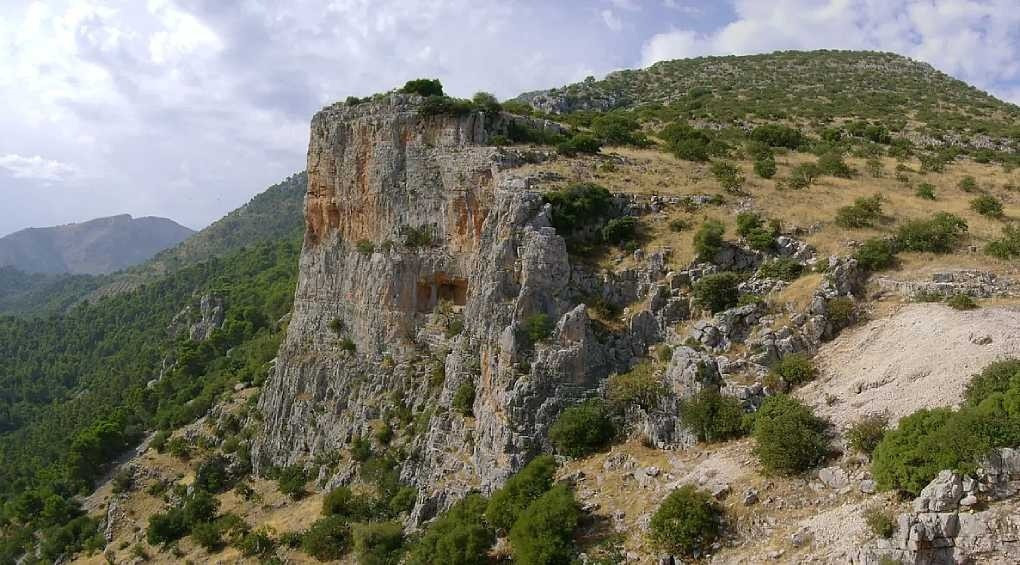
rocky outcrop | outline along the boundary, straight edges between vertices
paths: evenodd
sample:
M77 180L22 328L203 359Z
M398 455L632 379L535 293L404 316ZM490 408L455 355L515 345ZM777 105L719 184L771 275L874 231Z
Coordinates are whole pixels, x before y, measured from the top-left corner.
M1008 278L1000 277L994 273L972 270L958 270L933 273L930 281L901 281L886 277L879 277L876 282L881 290L898 294L908 298L931 296L947 297L959 294L967 295L975 298L1008 297L1020 295L1020 284Z
M400 404L425 420L403 440L410 455L403 463L402 477L421 489L414 520L423 519L469 489L491 490L546 443L545 430L562 408L593 393L610 368L593 335L585 308L568 287L572 272L563 240L549 224L548 209L530 179L513 176L514 153L482 145L505 117L481 113L424 115L418 98L394 94L378 102L327 107L313 118L308 156L307 227L292 318L276 366L260 400L264 429L252 448L257 467L307 462L320 453L341 452L354 437L366 436ZM452 308L464 319L460 335L437 339L426 327L438 307ZM450 409L458 390L467 383L476 391L470 418ZM540 316L556 324L548 339L529 335L525 326ZM325 481L334 483L350 477L350 464Z

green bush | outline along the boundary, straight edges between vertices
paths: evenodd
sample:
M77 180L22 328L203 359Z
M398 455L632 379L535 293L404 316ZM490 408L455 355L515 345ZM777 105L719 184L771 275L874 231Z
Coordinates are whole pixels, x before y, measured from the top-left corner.
M949 409L940 408L931 410L923 409L901 419L896 429L887 431L873 453L872 471L879 487L884 490L893 489L905 491L915 496L943 469L971 470L976 463L978 457L984 454L990 446L988 440L977 432L972 413L957 414Z
M1001 238L990 242L984 248L985 253L992 256L1000 259L1007 260L1020 257L1020 226L1012 225L1007 225L1002 228L1003 234Z
M350 353L355 353L357 349L357 346L353 339L348 336L341 339L341 341L339 345L341 350Z
M671 347L667 344L662 344L657 351L657 357L660 361L664 363L668 363L672 359L673 351Z
M607 145L632 145L641 147L648 144L647 138L640 130L640 124L633 116L619 112L612 112L598 115L592 119L591 126L592 132Z
M826 307L830 323L838 330L849 325L853 322L856 316L856 307L852 298L848 297L829 298L826 302Z
M958 183L958 188L965 192L973 192L977 190L978 186L976 180L973 176L968 175L962 178Z
M758 276L782 280L789 282L795 280L800 277L804 269L803 265L792 259L788 258L779 258L762 263L758 270Z
M836 225L846 228L858 228L871 227L881 216L881 204L882 200L880 195L875 195L871 197L862 197L855 200L853 205L840 207L837 211L835 219Z
M811 409L792 397L785 395L776 395L767 398L755 415L754 420L753 436L757 442L753 451L767 472L782 474L796 474L807 470L821 462L828 454L827 422L815 416Z
M882 161L877 158L870 158L866 161L865 168L869 175L874 178L881 178L883 175L883 165Z
M646 410L656 406L660 397L665 391L665 387L656 374L656 366L648 361L636 364L627 372L611 375L608 381L606 394L610 405L616 412L624 412L630 405L635 404Z
M767 124L754 128L750 135L751 139L764 143L772 147L783 147L791 149L798 149L804 141L804 137L799 130L786 126L778 124Z
M352 459L359 462L367 461L372 455L372 451L371 442L368 440L359 436L352 439L350 450L351 452Z
M970 201L970 208L981 215L989 217L1000 217L1003 213L1003 205L998 199L990 195L982 195Z
M888 416L884 414L872 414L864 417L849 427L846 433L846 437L850 447L859 452L871 455L884 436L888 425Z
M347 519L338 515L319 518L303 535L301 543L302 550L309 555L321 561L337 560L347 553L351 545L351 530Z
M723 236L725 232L725 228L722 223L712 219L704 221L695 233L693 239L694 249L697 255L699 261L708 262L714 260L715 256L721 249L724 243Z
M737 287L742 279L735 273L727 271L704 276L692 285L692 295L696 303L716 313L735 306L738 302L739 294Z
M549 438L558 452L571 457L581 457L594 452L606 445L612 438L615 431L604 404L601 400L593 399L578 405L569 407L563 410L549 429Z
M355 494L349 487L341 486L329 492L323 499L321 511L323 516L340 516L353 521L368 520L373 514L373 505L371 500L364 496Z
M932 184L928 183L921 183L916 190L915 194L919 197L923 199L930 200L936 200L935 188Z
M356 524L352 529L353 548L359 565L399 565L404 543L402 524L396 522Z
M795 166L792 170L789 177L786 182L787 186L792 189L802 189L811 186L814 182L821 174L821 172L816 164L812 163L803 163Z
M637 237L640 224L638 219L632 216L627 216L620 218L615 218L608 221L601 231L602 238L605 242L617 245L634 240Z
M557 144L556 147L558 153L567 156L573 156L579 154L597 154L601 148L601 144L599 140L592 136L587 134L577 134L572 137Z
M502 107L495 96L490 93L481 91L474 94L472 98L472 103L478 108L488 113L497 114L502 110Z
M896 528L895 522L892 514L888 509L878 506L873 506L866 509L863 515L865 522L873 534L881 538L886 539L891 538Z
M331 320L328 324L329 329L336 335L339 336L343 333L345 327L344 323L342 319L338 317Z
M224 491L232 486L232 481L227 471L228 461L221 455L214 455L201 463L196 471L195 479L193 484L196 489L207 491L212 493L216 493Z
M462 565L485 565L489 563L488 551L496 540L494 531L487 525L483 517L487 504L484 498L476 494L469 494L432 522L410 552L407 561L407 565L431 565L435 564Z
M710 169L714 177L727 192L738 192L743 185L745 178L740 174L739 170L734 164L723 161L716 161L711 164Z
M837 152L829 152L820 156L817 162L817 167L820 174L830 176L847 179L852 178L854 172L845 162L841 153Z
M514 563L522 565L555 565L571 562L575 556L573 540L573 532L580 518L580 511L570 488L562 484L555 486L536 500L524 510L508 532Z
M744 412L741 402L734 397L721 395L716 388L710 386L704 388L693 396L681 402L679 408L680 419L684 426L694 432L697 436L699 441L708 442L717 442L739 437L747 434L743 424Z
M402 88L400 92L408 94L416 94L427 97L432 96L444 96L442 85L440 79L432 79L420 78L408 81Z
M223 546L222 534L219 525L213 522L205 522L194 525L191 530L191 536L196 543L210 552L219 551Z
M459 385L452 400L452 408L463 416L471 416L476 393L474 384L470 380Z
M677 233L688 230L692 227L691 222L684 219L678 218L670 221L668 225L670 230Z
M979 373L973 376L968 383L965 390L965 397L969 405L976 406L989 397L997 393L1004 393L1011 387L1020 389L1020 359L1007 359L989 364Z
M601 223L602 219L607 215L611 204L612 196L604 187L591 183L575 183L562 190L550 192L544 195L544 200L551 205L550 221L561 235L569 235L578 229L582 229L590 225Z
M305 493L305 485L309 479L307 474L302 466L297 464L281 468L277 477L278 491L295 499L301 498Z
M871 238L863 242L859 248L855 251L854 256L860 267L868 271L876 272L893 267L896 262L896 250L893 242L886 239L878 238Z
M156 432L149 443L149 447L156 450L159 453L164 453L168 441L171 433L165 430L161 430Z
M771 372L785 382L791 385L800 385L812 381L816 377L817 372L811 359L804 354L796 353L785 355L771 367Z
M753 169L756 175L762 178L769 179L773 178L777 171L777 167L774 155L770 152L756 158L753 163Z
M491 526L504 531L508 531L527 507L554 486L553 479L557 466L554 458L548 455L541 455L531 461L517 473L508 479L502 488L495 491L484 510L486 520Z
M374 244L370 241L365 239L361 239L356 242L356 249L360 254L365 255L370 255L374 252L375 248Z
M146 533L146 539L149 544L154 546L161 544L166 545L183 537L187 534L189 529L182 512L178 509L173 509L165 513L158 513L150 516Z
M965 294L956 294L946 299L946 304L950 307L957 310L970 310L978 308L978 306L974 300L969 296Z
M114 475L111 481L112 489L111 489L113 493L117 494L130 491L134 484L134 475L132 469L125 467L117 471Z
M710 149L711 139L702 131L681 123L672 123L659 132L658 136L666 142L668 150L680 159L691 161L707 161L710 156Z
M537 313L527 317L524 321L523 326L523 336L528 343L533 344L543 341L551 335L554 329L554 325L552 320L546 313Z
M906 222L898 229L896 239L897 246L901 249L907 251L942 253L948 253L953 251L967 231L967 223L961 218L950 213L940 212L928 220L913 220Z
M683 557L697 558L703 556L722 534L722 511L709 494L698 490L693 485L685 485L670 493L653 515L649 524L651 540L658 548Z

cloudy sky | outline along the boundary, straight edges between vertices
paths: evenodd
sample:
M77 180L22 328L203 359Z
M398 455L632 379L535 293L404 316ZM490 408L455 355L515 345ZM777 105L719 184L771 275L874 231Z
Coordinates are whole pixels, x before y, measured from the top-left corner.
M341 98L386 90L418 76L440 77L451 94L466 96L483 89L508 98L522 91L551 87L620 68L646 66L658 60L712 54L743 54L785 49L845 48L893 51L919 59L1008 100L1020 103L1020 12L1016 0L291 0L56 0L40 1L0 0L0 235L28 226L43 226L120 213L167 216L196 229L204 226L271 184L304 167L308 120L319 107Z

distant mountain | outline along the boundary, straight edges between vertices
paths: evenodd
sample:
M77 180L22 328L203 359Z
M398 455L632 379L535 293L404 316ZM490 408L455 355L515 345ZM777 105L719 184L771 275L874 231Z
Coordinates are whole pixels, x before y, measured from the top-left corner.
M133 218L126 214L77 223L41 228L28 228L0 238L0 267L11 267L27 273L60 274L104 274L123 269L147 260L160 251L177 244L192 235L194 231L169 219L154 217Z

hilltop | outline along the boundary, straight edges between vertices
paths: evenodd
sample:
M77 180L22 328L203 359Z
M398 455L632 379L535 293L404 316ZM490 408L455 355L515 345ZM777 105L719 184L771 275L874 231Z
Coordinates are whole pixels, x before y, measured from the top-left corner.
M192 235L194 231L168 219L152 217L134 218L127 214L44 228L28 228L0 238L0 267L11 267L29 273L64 274L105 274L137 264L150 258L158 252L175 245Z

